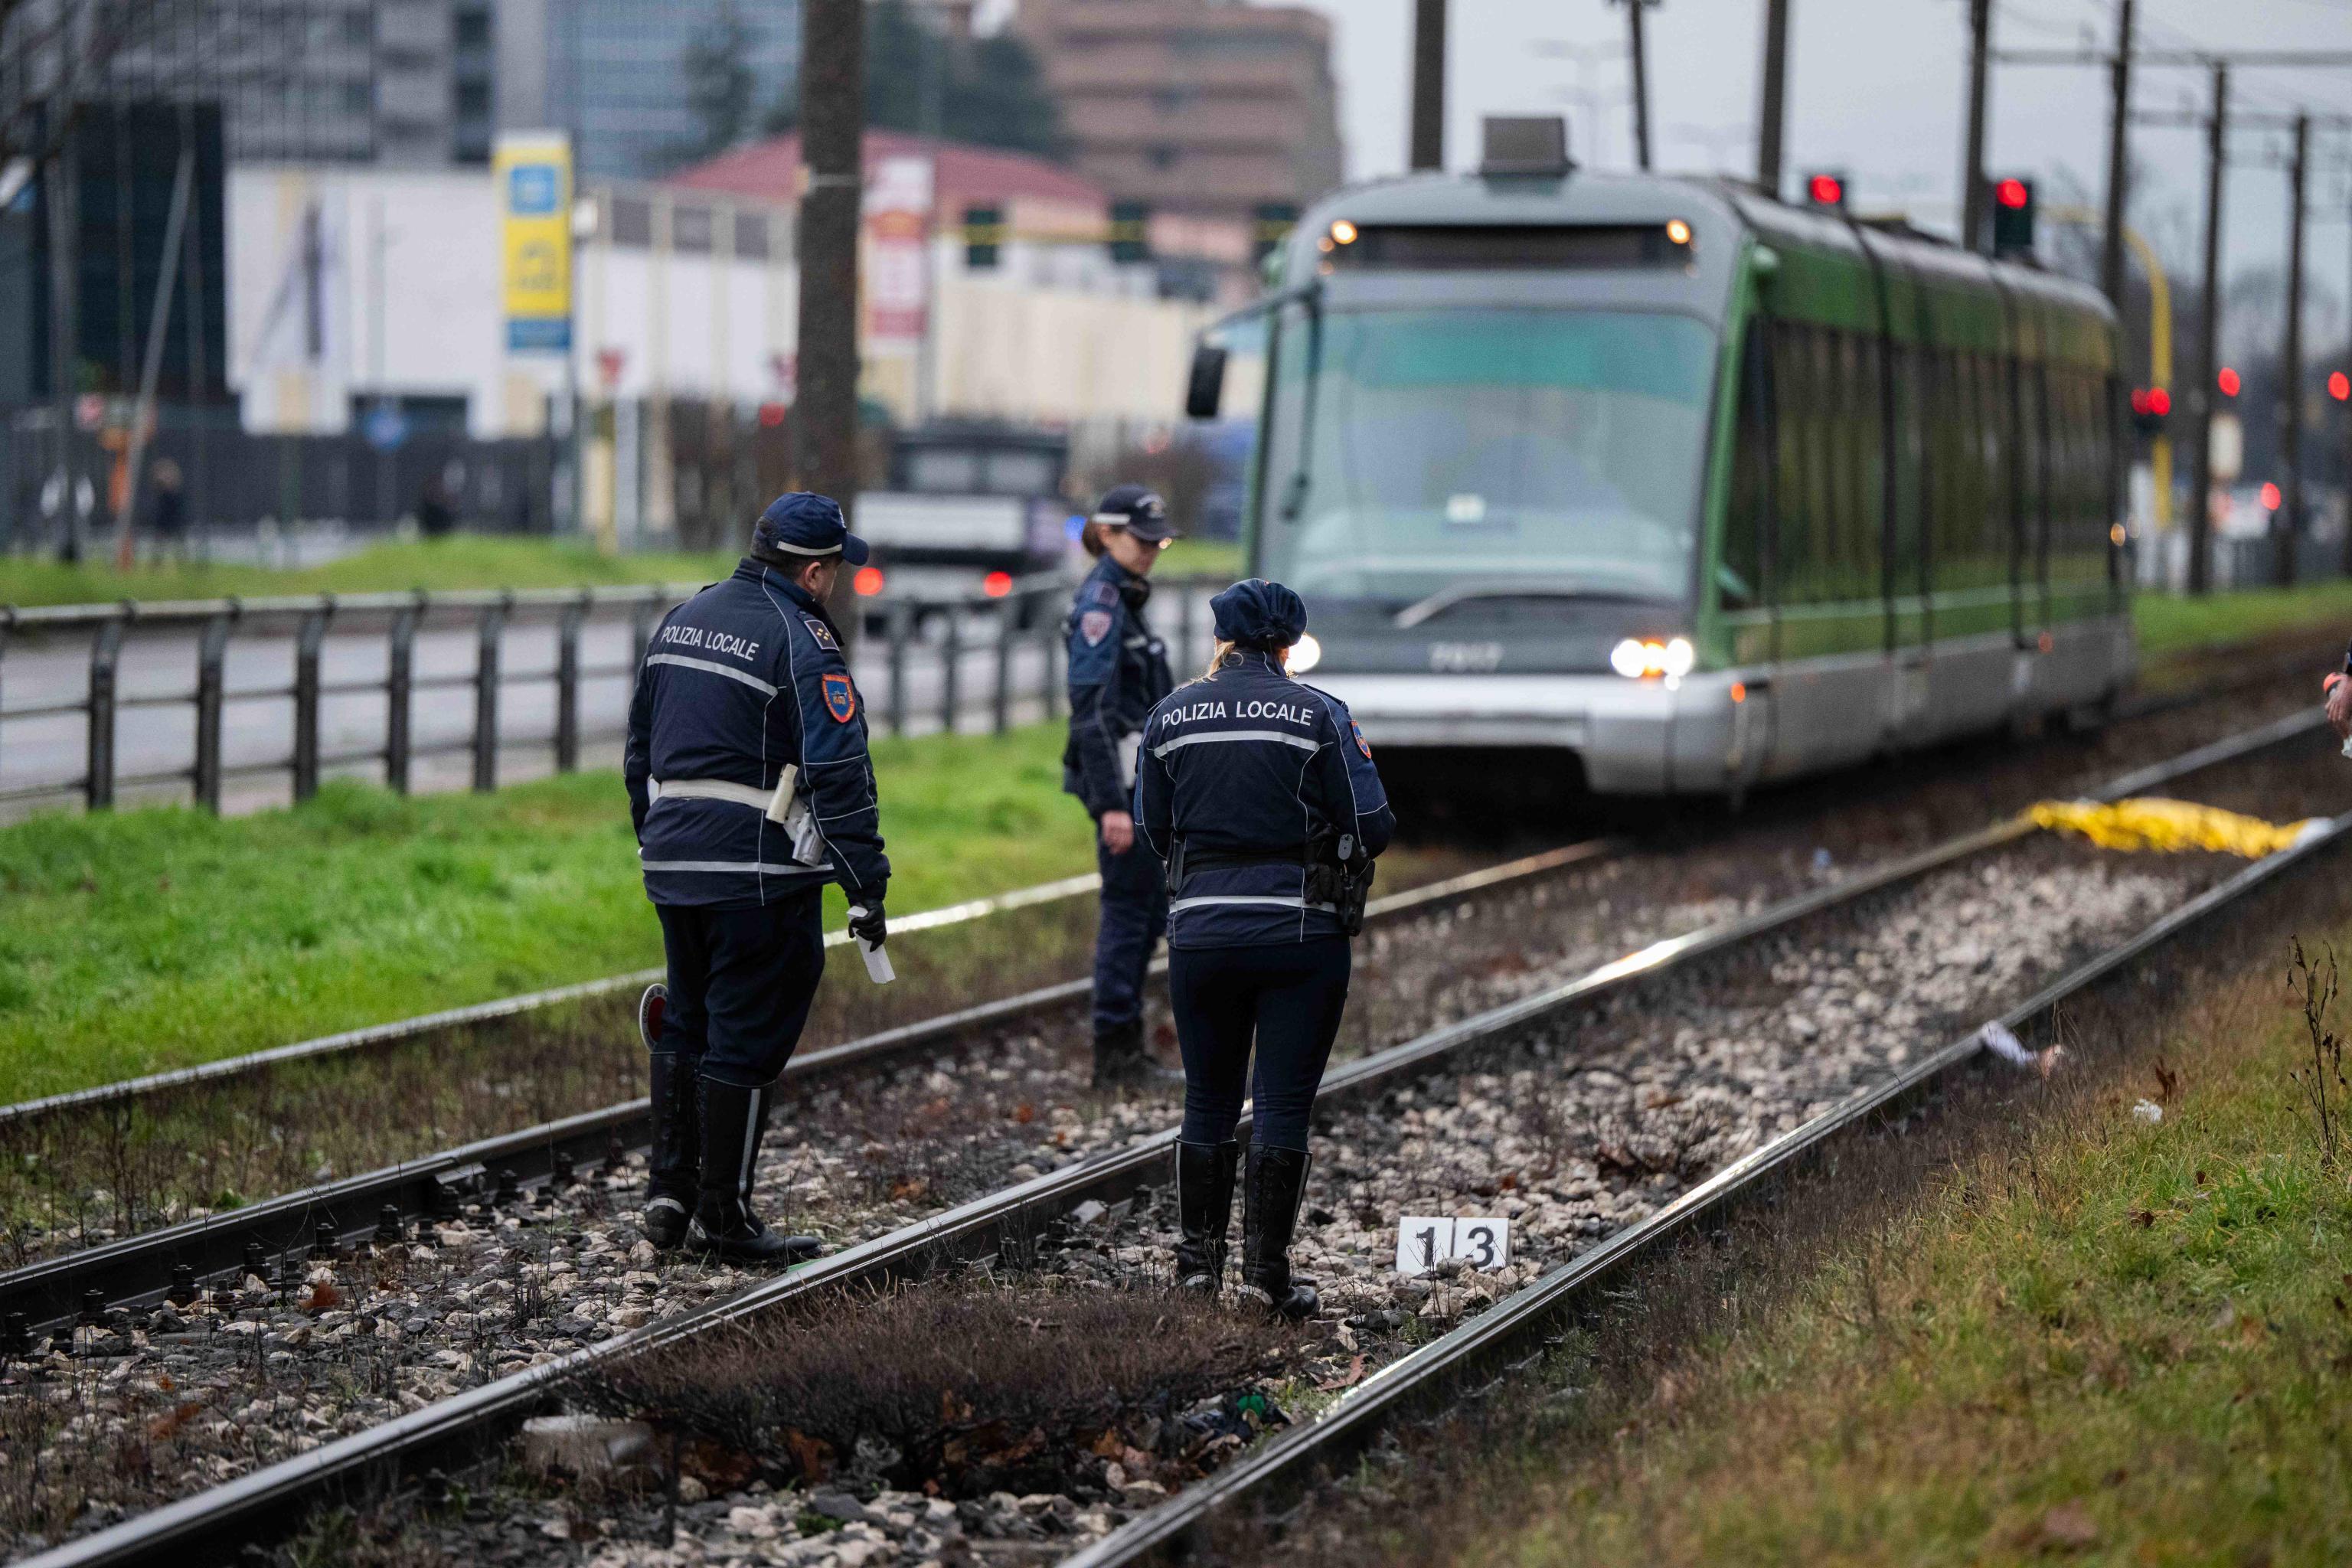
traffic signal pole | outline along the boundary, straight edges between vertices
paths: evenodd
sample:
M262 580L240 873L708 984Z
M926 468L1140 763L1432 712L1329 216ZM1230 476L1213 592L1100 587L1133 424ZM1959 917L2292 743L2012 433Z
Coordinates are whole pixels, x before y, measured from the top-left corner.
M852 519L859 480L856 448L859 310L857 257L861 216L864 100L864 8L858 0L805 0L803 10L802 122L805 184L799 213L797 243L800 284L796 389L792 411L798 485L835 498ZM843 631L855 637L857 616L837 617ZM838 594L852 592L845 574Z
M1787 45L1790 0L1767 0L1759 136L1758 185L1768 196L1780 197L1783 170L1783 144L1786 113Z
M1436 171L1444 168L1444 105L1447 13L1446 0L1415 0L1409 160L1412 171Z
M2290 178L2290 226L2285 331L2279 417L2283 476L2281 515L2273 522L2279 546L2279 583L2292 586L2296 577L2296 547L2303 530L2304 493L2301 457L2303 355L2303 289L2310 117L2299 112L2295 118L2293 162Z
M2228 66L2217 63L2212 68L2212 105L2208 125L2208 160L2199 360L2201 378L2195 404L2197 416L2191 458L2192 485L2189 499L2188 584L2190 595L2205 595L2210 588L2210 552L2211 432L2219 388L2218 332L2221 301L2219 285L2228 89Z
M1991 0L1969 0L1970 55L1967 126L1962 176L1960 244L1964 249L1975 251L1984 247L1986 180L1984 172Z
M2124 308L2126 281L2123 236L2126 214L2129 94L2135 0L2121 0L2116 56L2111 68L2112 114L2102 268L2102 289L2120 315Z

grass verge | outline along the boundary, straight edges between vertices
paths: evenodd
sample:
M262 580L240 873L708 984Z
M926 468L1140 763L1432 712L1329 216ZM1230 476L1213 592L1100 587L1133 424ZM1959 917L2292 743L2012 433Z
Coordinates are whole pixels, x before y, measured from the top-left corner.
M2325 1081L2338 1118L2347 1087L2333 1047L2315 1049L2298 984L2282 993L2287 931L2352 943L2352 898L2321 881L2341 870L2315 870L2298 892L2273 892L2194 951L2166 955L2070 1013L2071 1056L2049 1082L1990 1068L1948 1095L1937 1117L1882 1133L1626 1283L1565 1350L1477 1409L1422 1429L1296 1521L1296 1560L1349 1563L2026 1563L2059 1558L2132 1563L2344 1562L2352 1540L2352 1153L2318 1133L2314 1083Z
M2264 588L2216 593L2202 598L2142 594L2133 599L2136 627L2143 656L2154 657L2200 647L2253 641L2267 636L2305 629L2326 632L2337 642L2352 626L2352 580L2336 580L2284 589Z
M733 569L736 552L651 552L614 556L572 541L459 534L442 539L380 542L320 566L289 570L245 563L152 564L117 573L110 564L89 563L71 567L39 556L0 556L0 603L22 605L218 597L483 588L552 588L666 582L709 582Z
M519 785L493 795L402 798L368 785L332 783L305 806L221 820L183 808L37 817L0 828L0 1101L68 1089L412 1015L659 963L659 927L642 893L620 781L603 770ZM1087 820L1059 791L1060 730L1040 725L1001 737L937 736L877 742L876 758L894 868L892 905L903 912L1086 870L1093 864Z

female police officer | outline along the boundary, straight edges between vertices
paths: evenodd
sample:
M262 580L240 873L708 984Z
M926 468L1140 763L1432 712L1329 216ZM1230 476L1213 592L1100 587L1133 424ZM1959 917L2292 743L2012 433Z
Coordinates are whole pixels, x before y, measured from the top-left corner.
M1287 676L1287 651L1306 629L1301 599L1282 584L1251 579L1212 600L1218 649L1207 673L1157 704L1145 727L1135 815L1149 847L1168 865L1171 1000L1188 1080L1178 1161L1180 1229L1176 1277L1187 1288L1214 1291L1222 1279L1239 1147L1234 1138L1255 1037L1255 1106L1244 1211L1242 1289L1290 1317L1307 1317L1318 1306L1313 1290L1291 1279L1287 1254L1308 1170L1307 1120L1344 1006L1350 969L1349 936L1359 924L1372 858L1386 847L1394 822L1366 742L1341 701Z
M1142 1033L1142 985L1153 948L1167 928L1166 897L1159 867L1149 854L1136 853L1131 804L1137 744L1145 717L1174 684L1163 645L1143 621L1149 574L1171 535L1163 500L1141 485L1121 484L1107 493L1085 530L1085 546L1100 560L1079 587L1066 626L1070 731L1064 756L1064 789L1079 798L1097 823L1101 888L1093 992L1094 1081L1097 1088L1139 1080L1150 1070Z

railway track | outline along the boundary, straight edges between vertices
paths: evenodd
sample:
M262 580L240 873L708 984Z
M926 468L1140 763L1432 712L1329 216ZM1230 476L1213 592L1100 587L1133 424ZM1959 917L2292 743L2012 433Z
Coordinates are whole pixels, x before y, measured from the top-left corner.
M23 1354L33 1336L116 1310L192 1300L207 1289L250 1276L298 1283L310 1264L413 1236L415 1223L530 1204L551 1184L567 1184L619 1166L649 1138L648 1102L642 1097L249 1205L57 1257L0 1274L0 1353ZM1001 1027L1087 997L1092 982L1079 978L956 1011L795 1057L785 1075L795 1085L866 1068L942 1045L972 1031ZM1367 908L1369 921L1391 921L1465 896L1532 882L1615 852L1618 841L1597 838L1547 850L1385 896ZM1089 878L909 918L908 929L930 929L1043 902L1094 888ZM528 997L465 1012L468 1019L506 1016L539 1003ZM595 984L601 990L647 984L657 971Z
M348 1486L469 1448L499 1434L583 1373L737 1324L844 1286L888 1284L928 1277L960 1263L1031 1246L1048 1227L1088 1204L1117 1205L1164 1184L1174 1133L1163 1130L1011 1185L857 1245L800 1271L472 1388L58 1548L43 1563L129 1563L206 1552L285 1522L290 1510ZM1823 915L1917 883L1972 858L2015 846L2031 829L2008 821L1753 913L1657 942L1554 986L1342 1066L1326 1082L1324 1108L1343 1116L1486 1048L1576 1012L1624 999L1663 980L1791 932ZM2105 798L2147 791L2191 774L2262 756L2312 734L2314 721L2303 715L2128 773L2096 793Z

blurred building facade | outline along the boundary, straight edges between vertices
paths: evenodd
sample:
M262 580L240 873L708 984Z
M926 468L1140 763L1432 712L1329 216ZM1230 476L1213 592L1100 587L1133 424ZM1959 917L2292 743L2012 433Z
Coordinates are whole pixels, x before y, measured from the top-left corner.
M1227 0L1020 0L1013 23L1034 46L1063 110L1077 167L1118 198L1249 230L1263 205L1302 207L1340 183L1343 170L1328 20L1305 7L1234 4Z
M576 165L585 176L649 178L696 158L708 129L694 109L685 60L692 46L721 37L731 23L745 42L734 58L745 73L753 121L786 97L798 75L802 15L795 0L500 0L497 9L497 115L502 128L563 129L572 136Z

